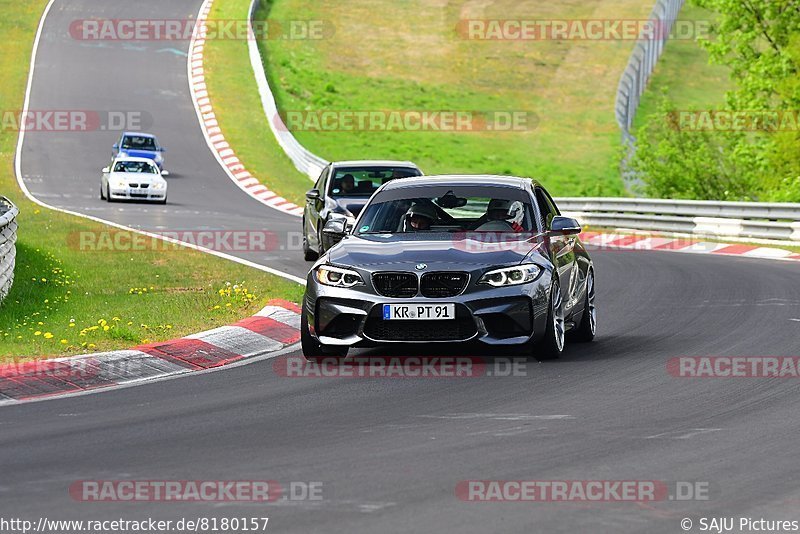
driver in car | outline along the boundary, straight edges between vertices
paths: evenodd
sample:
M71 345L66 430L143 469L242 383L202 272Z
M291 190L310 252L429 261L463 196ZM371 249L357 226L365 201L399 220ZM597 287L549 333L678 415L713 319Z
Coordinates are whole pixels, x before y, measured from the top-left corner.
M437 218L436 210L430 204L417 203L408 210L405 216L404 227L404 231L425 231L430 230L431 226Z

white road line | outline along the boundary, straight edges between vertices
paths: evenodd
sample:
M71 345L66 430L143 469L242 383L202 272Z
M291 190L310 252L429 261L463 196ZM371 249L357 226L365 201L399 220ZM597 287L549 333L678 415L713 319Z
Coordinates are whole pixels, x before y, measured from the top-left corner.
M16 146L15 161L15 172L18 185L28 199L41 207L74 216L83 218L124 230L133 232L170 243L177 244L250 267L305 285L305 279L288 273L228 254L141 230L97 217L53 206L39 200L28 189L23 179L21 164L22 150L25 136L26 126L24 120L20 125L20 130ZM31 92L39 43L47 16L55 0L50 0L44 10L38 26L32 50L22 115L26 116L29 108ZM226 170L228 169L222 164L216 151L211 150L222 166ZM188 82L191 88L191 68L189 68ZM200 113L195 100L195 105L199 117ZM203 7L210 0L206 0L201 8L201 14Z
M690 439L690 438L698 435L705 434L722 430L721 428L694 428L692 429L687 429L667 432L645 437L645 439Z
M477 419L489 419L505 421L545 420L563 420L576 419L571 415L544 415L522 414L477 413L455 413L451 414L442 414L420 415L416 417L425 418L454 420Z

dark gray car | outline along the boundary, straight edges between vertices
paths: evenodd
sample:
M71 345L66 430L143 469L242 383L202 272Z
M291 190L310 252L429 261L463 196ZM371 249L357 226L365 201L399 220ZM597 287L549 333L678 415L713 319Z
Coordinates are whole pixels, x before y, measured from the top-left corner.
M333 240L342 239L315 263L308 275L302 315L301 335L303 352L310 359L346 355L349 348L396 343L446 343L478 341L490 345L518 345L534 356L558 356L563 350L567 331L577 340L592 340L596 332L593 264L578 236L580 228L576 220L561 216L553 200L541 185L528 179L492 176L438 176L403 179L384 184L372 197L352 226L344 220L330 221L323 231Z
M306 193L306 204L303 217L303 248L305 260L312 261L329 248L330 244L325 242L322 229L329 220L340 218L352 223L372 194L383 184L394 179L423 175L422 171L413 163L405 161L392 161L377 160L373 161L343 161L330 163L323 170L314 187Z

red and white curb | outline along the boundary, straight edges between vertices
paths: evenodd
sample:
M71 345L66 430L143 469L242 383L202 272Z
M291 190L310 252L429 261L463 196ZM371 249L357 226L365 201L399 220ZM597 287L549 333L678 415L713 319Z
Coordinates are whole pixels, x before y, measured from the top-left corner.
M581 234L581 239L587 247L628 250L656 250L700 254L707 254L793 261L800 261L800 254L784 249L741 244L730 244L705 241L698 238L658 236L643 234L605 233L587 231Z
M216 368L278 351L298 342L300 338L300 307L293 303L277 300L271 302L259 312L232 325L217 328L178 339L138 346L131 349L69 357L0 365L0 405L8 404L116 387Z
M207 34L206 22L214 0L205 0L198 14L196 30L189 47L188 74L191 96L199 119L200 125L209 147L228 176L246 193L263 204L280 211L295 216L302 216L303 208L285 199L269 189L249 173L225 138L218 123L206 86L204 68L204 50ZM255 39L251 29L248 29L248 39Z

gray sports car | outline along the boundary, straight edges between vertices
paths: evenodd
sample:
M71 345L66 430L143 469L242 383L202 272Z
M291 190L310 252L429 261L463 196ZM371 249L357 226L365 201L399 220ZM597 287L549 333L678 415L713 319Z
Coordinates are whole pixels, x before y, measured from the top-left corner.
M556 357L563 351L566 335L586 342L595 336L596 318L593 264L578 236L581 230L576 220L561 216L552 198L539 183L527 179L495 176L436 176L403 179L386 183L376 191L353 224L341 219L330 220L323 230L336 244L314 264L308 275L302 316L301 335L303 352L308 359L347 355L349 347L363 347L394 343L450 343L475 341L490 345L517 345L533 357Z

